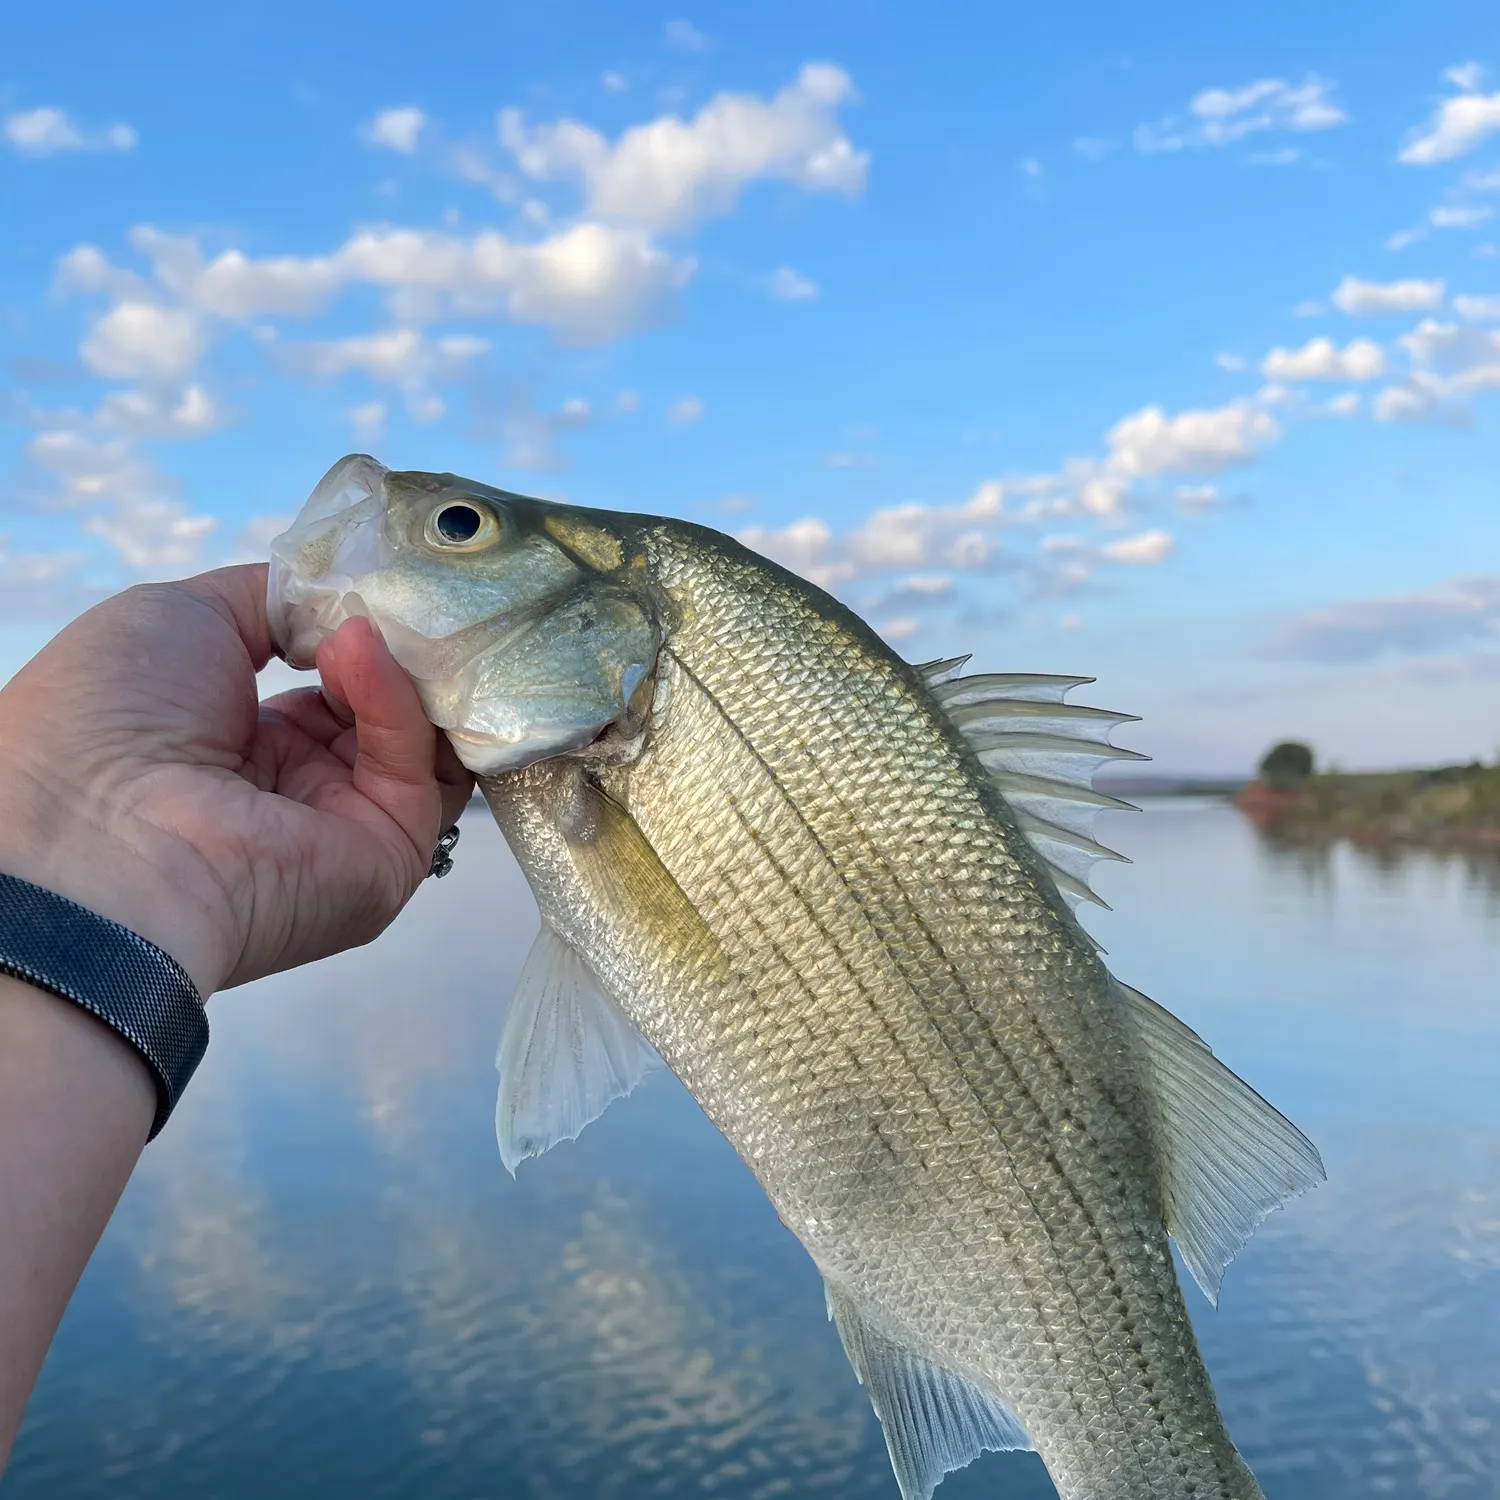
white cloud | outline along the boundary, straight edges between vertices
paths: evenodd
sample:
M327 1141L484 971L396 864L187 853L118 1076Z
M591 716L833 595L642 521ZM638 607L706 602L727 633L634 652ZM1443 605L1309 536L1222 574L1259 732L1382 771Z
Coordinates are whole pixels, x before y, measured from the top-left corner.
M105 541L128 568L142 575L193 569L200 563L206 542L218 523L209 516L192 514L180 501L155 500L120 506L111 512L92 516L83 523L84 531Z
M628 81L624 75L618 71L608 70L601 75L601 85L607 92L616 93L624 92L628 87Z
M330 380L357 371L378 382L391 383L406 391L419 392L435 379L451 378L490 347L487 340L466 336L452 336L431 340L414 328L394 328L372 334L294 346L285 355L291 364L316 378Z
M695 262L671 256L638 232L585 221L532 244L518 243L495 231L483 231L467 240L429 230L368 230L356 235L334 255L346 278L391 288L393 311L408 320L424 320L448 309L467 316L501 312L518 322L542 325L567 342L604 343L651 321L668 298L692 276Z
M1080 137L1072 142L1072 150L1087 161L1096 162L1103 160L1117 149L1116 143L1110 139L1093 137Z
M1440 280L1405 279L1387 283L1368 282L1346 275L1332 294L1333 303L1346 314L1361 316L1400 312L1427 311L1439 308L1443 304L1444 282Z
M1106 435L1110 451L1106 467L1120 476L1143 476L1168 471L1209 474L1254 460L1260 447L1275 440L1281 432L1274 418L1244 402L1236 402L1217 409L1185 411L1171 418L1158 406L1149 406L1117 422Z
M1190 112L1204 123L1211 144L1222 144L1261 129L1283 128L1295 131L1317 131L1347 123L1347 114L1327 98L1332 84L1313 75L1294 88L1281 79L1266 79L1235 89L1212 88L1199 93L1190 103Z
M1500 295L1481 295L1477 296L1460 294L1455 296L1452 301L1453 310L1461 317L1476 320L1493 320L1500 319Z
M107 393L95 415L95 420L102 429L136 437L179 437L200 435L213 430L218 424L218 415L212 400L202 386L193 383L171 397L147 390L134 389Z
M291 256L253 260L237 249L226 251L206 262L194 238L165 234L146 224L131 230L131 245L150 260L158 282L182 300L221 318L238 321L269 315L307 316L322 309L339 289L346 273L337 256L305 258Z
M552 409L539 409L530 390L520 385L513 385L497 397L477 388L470 396L476 419L474 431L480 437L497 439L503 442L505 462L513 467L542 471L563 468L568 460L558 452L557 442L562 433L580 430L594 420L592 407L580 397L570 397Z
M768 281L768 291L773 299L786 301L810 300L817 297L819 293L818 285L790 267L784 266L773 272Z
M166 307L147 301L121 301L99 318L79 348L84 363L93 373L110 378L155 381L175 381L188 373L204 352L207 342L202 322L192 310L180 307Z
M702 418L704 410L704 402L696 396L688 396L679 399L672 404L668 412L668 421L675 425L692 425Z
M1351 602L1291 618L1268 645L1268 655L1338 664L1369 660L1390 653L1426 654L1464 642L1493 640L1500 632L1500 575L1474 575L1456 578L1415 594Z
M1235 88L1209 88L1189 100L1187 120L1171 115L1153 124L1138 125L1134 135L1135 149L1146 154L1176 151L1191 147L1223 147L1263 131L1313 132L1345 124L1349 116L1329 98L1334 84L1311 74L1299 86L1282 79L1266 78ZM1262 155L1279 165L1295 158L1276 152Z
M1180 151L1190 144L1189 136L1183 132L1175 117L1169 117L1155 124L1138 124L1132 134L1132 142L1136 150L1143 154L1156 154Z
M835 532L822 517L804 517L781 529L757 525L740 533L740 539L826 588L847 592L868 578L899 577L861 606L872 612L903 611L903 617L948 601L956 574L1003 575L1031 598L1058 598L1088 586L1100 566L1162 563L1173 552L1173 537L1160 527L1096 543L1069 534L1045 534L1028 550L1016 544L1027 531L1067 518L1117 523L1138 480L1169 472L1210 474L1250 461L1281 432L1274 418L1250 402L1234 402L1222 408L1169 414L1149 406L1117 422L1108 432L1105 458L1068 460L1057 472L986 481L963 502L941 506L912 501L876 509L850 530ZM1185 512L1204 511L1220 502L1213 485L1179 486L1175 498Z
M863 187L869 157L855 149L837 124L836 109L854 98L849 76L832 64L807 64L794 81L768 101L753 95L721 93L704 105L690 122L671 114L627 130L612 144L596 130L570 119L528 128L518 110L502 110L498 123L501 140L524 174L538 180L573 178L584 186L586 212L605 220L651 230L684 229L701 219L730 211L743 187L758 179L785 179L806 190L856 195Z
M253 516L242 526L235 539L231 560L238 562L252 562L263 561L269 554L271 542L292 525L293 517L280 514L261 514Z
M808 517L796 521L776 532L760 526L748 528L737 534L744 545L775 559L823 589L832 589L853 576L855 567L847 560L834 555L832 530L820 518Z
M663 28L663 39L667 46L675 50L692 54L700 54L709 50L711 43L709 38L689 21L682 19L668 21Z
M1044 169L1040 161L1032 156L1019 160L1018 169L1026 176L1033 179L1040 179L1044 174Z
M1485 69L1480 63L1471 60L1444 70L1443 77L1461 91L1467 93L1472 93L1478 90L1484 77Z
M149 289L142 279L133 273L113 266L101 250L92 245L80 244L60 258L54 276L54 286L60 292L103 292L121 300L134 296L149 297Z
M11 147L23 155L42 157L68 152L128 152L138 144L138 135L130 125L114 124L97 130L82 128L64 110L53 107L41 107L8 115L0 126L0 133Z
M173 487L125 436L111 436L100 439L74 422L45 428L27 443L25 451L29 463L48 474L58 487L51 503L56 507L83 511L81 530L104 541L130 570L143 573L187 569L200 562L204 545L216 525L211 517L193 514L170 494Z
M139 225L131 234L132 246L150 261L154 283L113 265L94 246L80 245L59 261L56 284L64 290L102 292L114 299L84 355L98 374L164 380L179 377L206 346L208 327L199 314L235 322L315 315L353 285L382 288L392 321L411 327L445 316L500 317L544 327L563 343L590 344L616 339L662 316L696 269L693 259L666 251L652 237L656 228L683 228L711 213L728 211L747 182L778 177L809 191L858 192L867 164L839 128L835 111L853 97L848 76L830 64L809 64L774 99L720 93L687 122L668 115L624 132L615 142L570 119L528 130L512 111L501 116L501 132L528 176L576 176L585 187L586 216L530 242L488 228L469 235L422 228L367 226L327 255L255 258L236 248L208 258L196 239ZM415 148L425 120L413 105L378 114L368 133L394 149ZM814 284L785 266L767 284L772 294L795 301L815 294ZM163 305L162 290L181 305Z
M387 407L383 401L374 400L349 408L348 415L355 440L363 445L373 446L383 440L387 415Z
M1449 70L1445 76L1462 91L1458 94L1442 100L1430 123L1414 132L1397 158L1405 164L1432 165L1465 154L1500 129L1500 92L1485 95L1478 92L1479 74L1472 64Z
M366 137L372 143L411 156L416 151L421 137L429 121L423 110L416 106L389 107L379 112L366 128Z
M1462 228L1471 227L1488 220L1494 216L1494 209L1487 205L1436 206L1429 215L1429 221L1435 228Z
M1140 565L1156 564L1165 560L1173 552L1173 541L1169 533L1159 529L1148 531L1104 545L1100 550L1101 556L1108 560L1125 564Z
M1219 492L1216 486L1209 484L1179 485L1173 492L1173 498L1182 509L1189 513L1201 513L1216 507L1219 502Z
M1384 356L1379 346L1369 339L1354 339L1340 351L1328 338L1314 338L1297 350L1280 347L1273 348L1262 362L1261 371L1268 379L1280 381L1331 380L1363 381L1377 378L1385 368Z
M1376 420L1385 423L1419 420L1427 415L1433 404L1430 395L1416 388L1408 386L1392 386L1383 389L1376 395L1372 404L1372 410Z
M1321 409L1321 414L1339 417L1348 417L1356 414L1360 408L1361 398L1357 392L1345 392L1329 399Z
M1236 354L1221 352L1215 356L1215 364L1221 369L1231 373L1239 373L1246 369L1247 363L1244 358Z
M915 574L900 578L889 589L871 601L867 607L873 614L913 607L923 608L952 598L955 592L953 579L944 573Z
M1488 364L1500 356L1500 333L1427 318L1398 340L1415 364L1433 368L1450 375L1459 374L1476 366Z
M87 558L76 552L27 553L14 551L9 538L0 533L0 620L12 619L65 618L91 603L98 597L81 588L76 580L76 573Z
M307 316L324 308L342 289L362 283L386 290L394 317L403 323L420 323L442 315L501 316L546 327L561 340L577 343L605 342L652 320L693 274L695 262L668 254L639 232L585 220L529 244L488 229L467 237L427 229L371 228L359 231L331 254L305 258L289 256L257 260L231 249L208 261L192 238L164 234L146 225L131 232L132 245L151 259L157 282L190 308L237 322L268 315ZM111 266L93 246L79 246L60 260L57 277L62 288L101 290L143 305L154 295L141 279ZM168 310L180 320L190 314L181 308Z
M1315 300L1309 299L1298 303L1293 310L1293 315L1300 318L1317 317L1323 315L1326 310L1323 305Z
M1402 250L1425 239L1427 234L1426 229L1420 227L1393 232L1385 241L1385 248L1393 252Z

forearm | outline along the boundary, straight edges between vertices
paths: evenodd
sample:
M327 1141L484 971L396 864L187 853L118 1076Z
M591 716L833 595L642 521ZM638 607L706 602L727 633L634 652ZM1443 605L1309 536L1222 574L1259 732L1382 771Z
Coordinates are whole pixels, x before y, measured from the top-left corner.
M32 1386L58 1322L146 1141L156 1106L155 1085L140 1056L110 1030L74 1005L0 974L0 1471L3 1467Z

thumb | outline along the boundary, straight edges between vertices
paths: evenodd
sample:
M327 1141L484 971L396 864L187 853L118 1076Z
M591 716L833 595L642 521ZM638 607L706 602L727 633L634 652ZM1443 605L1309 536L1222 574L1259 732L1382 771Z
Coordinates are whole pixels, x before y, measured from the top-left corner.
M440 832L442 794L435 773L437 733L426 717L414 687L367 618L356 617L345 621L325 648L331 658L325 673L354 716L358 751L351 771L354 787L399 826L412 845L424 872Z

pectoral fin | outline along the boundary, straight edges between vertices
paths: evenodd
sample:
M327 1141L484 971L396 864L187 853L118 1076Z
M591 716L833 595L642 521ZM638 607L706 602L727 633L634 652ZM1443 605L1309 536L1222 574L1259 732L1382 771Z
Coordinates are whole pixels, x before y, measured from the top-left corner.
M1156 1108L1167 1225L1187 1266L1210 1301L1216 1303L1224 1269L1266 1214L1327 1177L1315 1146L1290 1122L1216 1058L1195 1032L1147 997L1116 980L1116 988L1144 1046Z
M825 1282L827 1305L855 1374L867 1391L882 1427L903 1500L928 1500L946 1472L963 1467L985 1451L1029 1449L1033 1446L1017 1418L998 1400L961 1377L912 1351L902 1340L867 1317L848 1294L831 1282Z
M524 964L500 1040L496 1060L500 1078L496 1115L497 1136L502 1162L513 1175L520 1161L542 1153L560 1141L573 1139L615 1099L630 1093L655 1058L652 1052L582 959L545 921Z

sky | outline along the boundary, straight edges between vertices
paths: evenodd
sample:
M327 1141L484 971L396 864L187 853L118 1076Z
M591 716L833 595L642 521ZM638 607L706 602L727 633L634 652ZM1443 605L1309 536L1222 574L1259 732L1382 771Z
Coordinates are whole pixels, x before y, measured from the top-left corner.
M1486 3L1331 7L897 5L824 0L659 10L640 4L398 5L110 6L85 0L66 8L8 7L0 19L0 681L83 606L126 583L259 556L330 464L349 450L579 504L683 516L728 530L840 595L912 660L969 652L986 670L1067 672L1099 679L1074 697L1143 716L1116 736L1171 772L1243 772L1276 738L1308 738L1324 764L1369 767L1500 756L1500 32Z

